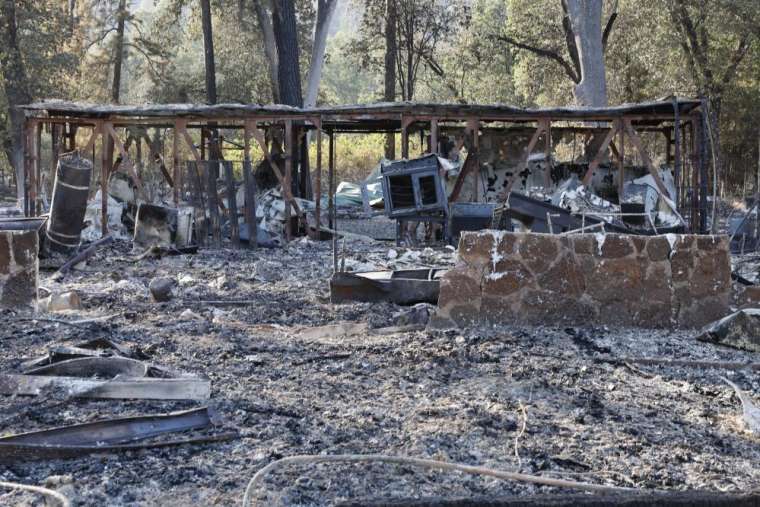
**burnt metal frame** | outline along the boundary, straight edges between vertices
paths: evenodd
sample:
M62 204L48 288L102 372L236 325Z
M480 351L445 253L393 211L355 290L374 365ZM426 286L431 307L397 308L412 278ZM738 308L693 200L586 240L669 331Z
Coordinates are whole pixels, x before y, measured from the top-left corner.
M563 108L528 110L504 106L398 103L300 109L284 106L223 105L217 106L83 106L53 102L22 106L26 116L24 131L24 211L27 216L38 215L37 199L40 194L41 174L40 140L42 129L48 127L52 136L62 124L70 149L76 149L76 131L81 128L91 128L92 133L82 152L94 158L97 138L101 139L102 153L100 182L102 195L106 195L109 172L105 147L110 136L129 168L137 174L127 149L118 139L117 129L128 127L161 127L173 130L172 165L175 204L179 202L182 175L179 148L181 138L196 162L203 162L206 154L198 152L187 129L202 131L215 123L215 129L242 129L245 143L244 159L250 161L250 137L254 138L269 157L262 129L283 128L289 131L315 130L319 141L323 130L329 133L330 146L328 171L330 204L333 204L335 189L334 178L335 164L334 133L402 133L402 157L409 157L409 136L413 131L429 132L431 151L437 152L439 135L452 123L472 134L472 145L477 151L479 134L495 122L538 125L536 138L549 129L591 131L589 121L624 126L620 131L621 144L619 152L610 138L609 144L622 171L624 153L622 131L635 140L639 131L652 130L661 132L668 138L667 149L675 143L675 166L678 171L676 204L690 210L692 232L706 232L708 173L706 166L704 124L704 104L699 101L674 99L621 107L580 109ZM293 163L300 154L298 147L285 141L285 174L276 173L282 185L288 214L292 207L299 216L303 215L290 191ZM315 189L321 190L321 143L317 142L318 166L315 171ZM107 199L101 199L104 233L107 226ZM255 212L247 209L246 216L253 220L250 237L255 237ZM316 216L321 213L320 199L316 199ZM60 147L54 142L53 164ZM252 181L249 164L244 164L246 174ZM331 226L336 226L333 208ZM558 126L557 121L575 125ZM544 150L551 154L550 142ZM644 149L635 145L640 156ZM652 171L651 161L645 161L648 168Z

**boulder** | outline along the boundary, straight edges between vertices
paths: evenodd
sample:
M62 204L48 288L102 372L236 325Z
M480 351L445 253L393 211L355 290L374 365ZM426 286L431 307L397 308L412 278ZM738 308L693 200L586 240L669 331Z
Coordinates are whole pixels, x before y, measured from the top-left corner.
M749 308L738 311L711 324L705 327L697 338L699 341L710 342L735 348L755 352L760 352L760 308Z
M174 279L166 277L156 277L151 280L149 284L149 290L154 301L157 302L166 302L172 299L173 295L173 289L175 285Z

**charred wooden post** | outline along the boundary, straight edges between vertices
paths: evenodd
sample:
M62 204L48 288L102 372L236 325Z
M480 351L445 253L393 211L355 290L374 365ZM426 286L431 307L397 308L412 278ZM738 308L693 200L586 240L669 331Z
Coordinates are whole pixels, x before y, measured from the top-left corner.
M214 246L220 249L222 244L220 219L219 212L219 205L216 173L218 173L218 164L221 162L217 160L206 161L206 173L207 197L209 216L209 224L211 231Z
M233 171L233 166L231 161L224 161L222 163L224 167L228 207L228 218L230 226L230 236L232 244L234 248L239 248L240 244L240 239L238 217L238 208L236 200L236 192Z
M673 158L674 164L674 179L676 187L676 196L675 196L677 208L681 206L681 201L680 197L681 191L681 182L680 178L681 174L681 159L680 136L680 109L678 103L677 97L673 97L674 116L674 120L672 134L674 149L674 154Z
M96 131L100 134L101 140L101 169L100 180L101 202L101 235L104 236L108 233L107 222L108 224L108 212L107 199L109 174L108 141L108 135L102 123L100 123ZM93 138L96 135L94 131Z
M292 120L285 120L285 169L283 194L284 196L286 191L291 191L292 185L292 177L294 154L293 131L293 124ZM291 205L290 200L286 199L285 202L285 241L288 242L292 239L292 234Z
M174 184L173 195L175 207L179 204L180 198L182 194L184 181L181 175L181 169L179 159L179 134L176 122L174 124L172 140L172 155L173 167L172 165Z
M408 128L411 123L411 119L407 117L402 116L401 121L401 137L402 159L409 159L409 135Z
M591 182L594 172L596 171L606 155L609 146L615 135L621 127L620 121L613 121L596 154L590 163L582 181L585 186L588 186Z
M552 149L551 126L551 120L546 118L544 127L545 129L545 148L544 152L546 165L546 170L544 174L544 185L547 190L551 187L551 163Z
M26 122L22 135L22 141L24 148L24 153L23 162L24 168L23 181L18 181L16 185L23 185L24 193L24 212L25 216L30 217L32 216L30 193L30 156L31 150L29 132L29 121Z
M710 121L708 117L707 101L704 97L701 99L702 105L700 111L700 134L698 138L699 148L699 177L700 181L699 190L699 222L700 226L699 233L707 233L707 222L708 176L707 164L708 154L707 132L709 128L707 122ZM714 179L717 176L713 174Z
M41 122L35 122L35 143L34 164L35 184L34 188L35 196L33 203L33 215L36 216L39 214L40 208L38 208L38 202L41 192L41 181L42 177L41 164L42 163L41 156L42 133L43 125Z
M438 138L439 136L438 121L437 117L430 120L430 153L439 154Z
M195 219L197 240L198 244L202 246L206 244L207 234L205 216L205 203L203 197L203 188L204 186L202 176L203 172L203 168L205 164L193 142L192 138L187 130L185 121L177 121L175 125L178 133L182 135L188 148L193 156L195 164L188 163L188 170L191 174L187 177L191 183L192 193L194 196L194 203L196 207Z
M625 134L624 129L619 129L619 144L620 144L618 156L619 175L618 186L618 190L619 200L622 201L624 195L625 173Z
M250 142L251 132L250 123L246 121L244 127L244 151L243 174L245 189L245 218L248 229L249 239L249 247L254 248L258 247L258 226L256 218L256 202L255 198L256 190L256 183L252 168L250 156Z
M321 117L314 122L317 128L316 135L316 162L315 193L314 199L315 201L315 232L314 239L319 240L321 236L321 185L322 163L322 126Z
M697 118L692 117L690 125L691 169L691 220L690 225L692 233L697 233L699 220L699 181L700 173L698 169L700 166L700 150L698 142L699 133L701 126Z
M331 231L331 242L333 258L333 265L334 273L338 272L337 245L337 236L336 232L337 228L335 213L335 160L334 137L334 133L331 128L328 133L329 137L328 169L329 201L329 224Z
M79 246L87 202L92 166L90 161L81 157L76 151L61 156L56 171L50 214L46 234L51 250L63 253L69 253ZM103 201L107 200L104 194Z

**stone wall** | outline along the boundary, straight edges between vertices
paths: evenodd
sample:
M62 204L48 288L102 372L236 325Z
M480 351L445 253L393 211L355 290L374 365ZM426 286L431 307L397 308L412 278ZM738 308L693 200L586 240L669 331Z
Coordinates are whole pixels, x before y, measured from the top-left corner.
M38 256L39 238L36 230L22 231L6 231L0 231L0 307L11 308L33 308L37 298L38 262Z
M728 314L731 295L730 263L727 237L686 235L640 236L613 234L558 235L496 231L463 233L459 245L459 262L442 278L438 311L431 324L438 327L499 323L544 324L596 324L650 327L699 327Z

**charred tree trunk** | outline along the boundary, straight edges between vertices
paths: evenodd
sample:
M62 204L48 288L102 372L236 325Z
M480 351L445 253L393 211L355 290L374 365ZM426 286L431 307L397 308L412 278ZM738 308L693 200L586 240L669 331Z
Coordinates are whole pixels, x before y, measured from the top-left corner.
M9 109L9 142L6 143L5 148L9 163L14 167L17 185L17 198L20 204L24 198L24 183L25 179L23 142L24 114L16 107L31 102L31 95L29 91L26 73L18 42L18 31L15 0L1 0L0 5L0 40L2 44L0 51L0 68L2 72L3 84Z
M326 48L326 41L332 19L334 15L337 4L337 0L318 0L317 18L314 35L311 58L308 75L306 94L304 104L307 107L312 107L316 105L317 99L324 61L324 56Z
M118 103L120 99L120 92L124 50L124 45L125 25L127 13L126 8L126 0L120 0L118 8L117 21L116 36L114 40L114 63L112 83L111 94L111 99L113 103Z
M394 102L396 95L396 87L397 27L397 11L395 0L386 0L385 52L385 76L384 101L389 102ZM385 150L385 156L387 160L395 160L395 133L388 133L386 137Z
M303 107L303 99L300 78L299 49L297 37L297 28L295 12L295 6L293 0L273 0L273 26L278 55L278 83L281 103L298 107ZM308 193L308 186L309 177L308 158L305 158L300 165L298 177L292 178L292 191L297 195L305 197ZM306 142L305 138L300 142L297 134L299 128L294 128L292 138L286 141L290 147L297 146L297 149L290 148L288 155L292 155L298 158L298 154L303 152L303 147L299 145Z
M604 46L602 40L602 0L566 0L577 52L580 71L580 81L576 84L574 92L577 105L583 106L602 107L607 105L607 93L604 54Z
M265 54L269 64L269 77L272 94L273 103L280 103L280 98L278 76L278 61L277 48L271 16L264 4L264 0L254 0L253 4L254 6L259 26L262 32Z
M300 80L299 50L297 38L297 28L295 12L295 6L293 0L273 0L273 28L278 55L278 83L281 103L298 107L303 107L303 99Z
M118 5L116 35L114 39L113 52L114 61L111 91L111 101L114 103L120 103L120 94L124 53L125 26L126 22L127 12L126 0L120 0ZM114 140L109 136L107 142L106 151L108 172L110 173L114 165Z
M217 99L216 80L212 22L211 9L209 0L200 0L202 15L202 26L204 45L205 78L207 103L212 104L217 104ZM218 130L214 128L215 124L209 123L211 128L210 145L210 158L217 161L223 159L219 143L219 137ZM213 170L210 166L208 170ZM218 173L213 176L218 177Z

